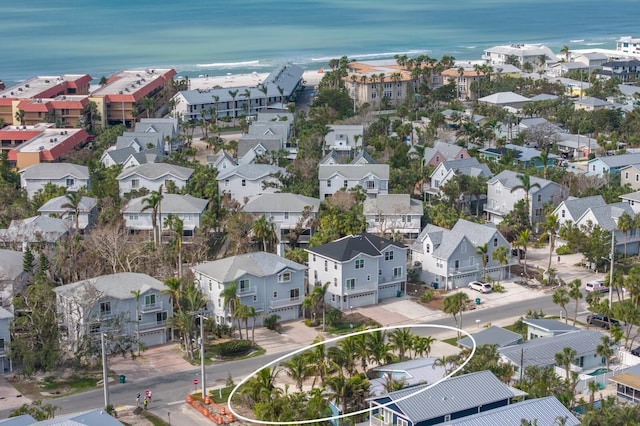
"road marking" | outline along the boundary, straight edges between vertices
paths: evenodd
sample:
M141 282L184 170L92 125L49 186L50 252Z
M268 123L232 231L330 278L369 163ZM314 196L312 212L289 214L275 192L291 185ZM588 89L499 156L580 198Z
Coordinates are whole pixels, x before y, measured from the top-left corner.
M170 406L180 404L185 403L185 401L179 400L180 401L175 401L167 403L166 405Z

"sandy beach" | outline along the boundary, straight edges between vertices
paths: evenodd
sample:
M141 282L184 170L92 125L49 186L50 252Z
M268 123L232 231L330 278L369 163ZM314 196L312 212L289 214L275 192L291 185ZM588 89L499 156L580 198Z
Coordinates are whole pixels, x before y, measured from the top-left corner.
M211 89L217 86L222 88L243 87L255 87L262 83L269 73L251 73L249 74L229 74L222 76L214 76L210 75L202 77L192 78L189 79L191 89ZM316 70L312 71L305 71L303 74L304 85L311 86L318 84L322 78L324 74Z

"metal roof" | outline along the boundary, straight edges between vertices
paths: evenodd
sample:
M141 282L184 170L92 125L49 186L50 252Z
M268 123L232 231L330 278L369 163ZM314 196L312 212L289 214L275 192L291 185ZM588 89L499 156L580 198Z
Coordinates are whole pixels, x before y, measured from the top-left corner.
M522 335L497 326L492 326L479 332L472 334L477 346L488 345L498 345L498 347L502 347L515 344L524 338ZM457 344L466 348L470 348L473 346L470 337L465 337L457 341Z
M525 318L521 320L523 323L534 327L540 329L547 331L559 331L566 332L580 330L579 328L570 325L557 320L551 319L531 319Z
M368 215L382 214L387 215L403 215L410 214L423 216L423 207L421 201L410 198L409 194L380 194L375 198L369 198L364 201L363 208L363 214Z
M131 292L140 290L141 295L152 289L160 291L166 289L164 283L146 274L125 272L100 276L53 288L56 293L70 297L88 286L96 289L103 295L117 299L126 300L133 297Z
M266 193L251 197L247 203L242 208L243 211L250 213L260 213L291 212L302 213L305 207L311 207L311 212L317 213L319 209L320 203L319 199L291 193Z

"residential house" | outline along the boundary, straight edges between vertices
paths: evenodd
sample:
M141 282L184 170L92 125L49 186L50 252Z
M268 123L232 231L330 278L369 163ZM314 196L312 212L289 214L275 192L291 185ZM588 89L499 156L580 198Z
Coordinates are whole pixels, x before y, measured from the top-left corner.
M407 256L407 247L403 244L370 234L363 234L347 236L330 243L306 249L309 254L309 284L317 286L329 283L324 301L330 306L344 311L354 307L373 305L386 298L395 297L405 291Z
M584 72L584 75L588 75L589 69L589 65L581 61L573 61L569 62L563 61L562 62L558 62L549 66L547 71L547 75L554 77L564 77L567 73L574 72Z
M554 141L553 142L557 148L562 158L567 159L587 159L590 153L598 151L601 148L597 141L588 135L573 134L567 133L556 133L553 137ZM572 169L575 167L571 164Z
M505 215L511 212L518 201L525 199L526 193L522 186L522 182L518 173L509 170L505 170L500 173L488 181L487 186L487 204L484 209L487 213L487 220L494 223L500 223ZM556 183L545 179L529 176L531 187L529 191L529 216L532 223L538 223L545 220L543 208L547 203L554 207L567 198L567 189Z
M531 101L530 99L518 94L511 92L498 92L478 99L478 102L483 103L489 105L504 107L508 107L512 108L516 110L522 109L525 104Z
M156 218L159 229L165 229L166 225L165 223L170 216L174 216L182 220L183 224L183 236L193 236L196 228L200 227L203 215L205 211L209 201L205 199L196 198L189 195L169 194L168 193L163 195ZM125 228L130 231L138 232L143 231L153 231L153 212L146 201L147 197L143 196L129 200L122 211L125 222Z
M602 100L598 98L588 96L574 100L574 110L583 110L591 112L596 111L602 109L612 109L618 107L618 105Z
M504 148L494 148L490 147L479 150L481 156L488 160L501 161L503 156L510 155L509 151L512 152L513 163L519 164L525 167L535 167L542 169L545 167L540 158L542 151L525 146L521 146L513 144L505 144ZM555 165L553 164L561 158L557 155L549 153L546 166L549 167Z
M621 168L620 172L621 176L621 186L629 184L632 190L640 190L640 163L626 166Z
M150 192L157 191L167 191L167 185L174 185L178 191L183 188L193 173L193 169L166 163L145 163L138 166L128 168L123 170L117 177L121 197L122 196L132 191L137 191L144 188Z
M622 202L628 203L631 207L634 213L637 214L640 212L640 191L636 191L636 192L625 194L620 196Z
M636 225L627 231L623 232L618 229L618 221L622 215L627 215L635 219L635 214L629 203L621 202L601 206L588 208L582 216L577 220L576 225L588 232L593 227L597 226L604 231L613 232L615 239L615 251L627 254L638 254L640 249L640 233Z
M587 96L587 90L591 88L592 84L584 81L561 77L556 77L548 79L553 83L560 84L565 87L565 95L572 97L582 97Z
M350 163L351 164L357 165L368 164L376 164L376 162L366 150L364 147L363 148L359 150Z
M0 426L58 426L66 425L81 426L118 426L122 424L119 420L102 408L89 411L63 415L56 414L54 419L38 421L34 419L31 415L27 414L9 418L5 420L0 420Z
M637 81L640 77L640 60L633 58L635 59L619 59L606 62L601 65L602 69L596 71L598 78L605 79L616 78L622 82Z
M449 230L430 224L425 227L411 247L412 263L418 271L421 280L427 283L431 283L434 288L443 288L448 290L461 287L466 287L469 282L482 279L487 275L495 279L503 278L509 263L503 264L493 257L493 252L500 247L505 247L506 252L510 253L511 246L493 224L480 224L460 219L453 228ZM483 264L483 256L478 253L478 248L486 245L486 265ZM506 261L510 261L509 255Z
M478 84L483 80L488 80L490 77L488 73L480 70L476 70L472 68L464 67L459 68L452 68L445 70L441 73L443 79L447 81L454 80L457 92L457 96L459 100L468 101L478 99L478 92L475 83Z
M609 382L610 382L616 385L616 395L619 399L628 400L637 404L640 403L640 365L634 365L626 370L622 373L609 378Z
M627 54L636 55L640 54L640 37L624 36L616 41L616 50L623 54Z
M4 374L12 371L12 366L11 357L7 354L7 349L11 341L10 324L14 317L12 312L0 306L0 374Z
M552 64L558 61L553 51L546 46L541 45L521 44L511 44L496 46L484 50L482 59L489 65L496 67L503 64L512 63L521 68L528 62L535 69L543 69L548 65Z
M441 113L445 120L445 123L450 127L455 129L459 128L461 124L468 123L472 123L478 126L485 124L487 120L485 116L473 114L469 111L463 111L448 109L444 109Z
M296 243L308 243L310 239L312 231L311 224L318 214L320 203L320 199L289 193L266 193L250 197L246 204L242 208L243 211L251 214L257 217L264 215L267 219L272 219L279 233L279 241L284 242L291 242L293 237Z
M245 198L265 193L273 193L278 191L281 185L279 176L286 176L286 169L273 165L265 164L242 164L219 172L217 176L219 195L228 197L242 203Z
M89 134L84 129L70 128L44 128L38 134L16 147L10 150L8 154L8 160L16 165L19 170L23 170L33 165L41 163L50 163L59 161L61 157L70 152L83 143L89 138Z
M521 424L525 421L540 425L553 425L559 423L566 426L579 426L582 422L554 396L543 397L519 402L487 411L447 423L452 426L477 426L498 425Z
M360 186L369 198L374 198L378 195L383 194L388 194L389 172L389 165L385 164L320 164L318 175L320 183L320 199L323 199L337 192L342 189L347 190Z
M371 411L369 424L377 426L394 425L401 425L422 426L444 424L476 414L485 412L512 404L516 398L523 397L527 394L503 383L489 371L486 370L454 377L440 382L434 386L430 384L406 388L368 399Z
M288 152L288 145L290 136L292 132L293 121L281 121L277 120L261 121L255 120L250 122L247 134L242 135L238 143L236 154L239 164L248 164L256 162L257 160L266 156L273 156L276 160L283 150ZM289 158L295 159L295 154ZM290 153L287 153L288 158Z
M588 161L588 169L586 174L589 176L595 176L604 177L608 174L617 174L625 167L636 164L640 164L640 153L632 153L628 154L617 155L609 156L597 157Z
M569 332L575 331L580 329L576 327L560 321L552 319L537 319L523 318L522 320L523 324L527 325L527 340L531 340L539 338L553 337L559 335Z
M45 216L51 216L69 221L69 228L75 228L76 224L76 211L71 206L70 200L65 196L60 196L47 201L43 206L38 209L39 214ZM78 213L77 221L78 229L84 231L88 228L96 224L98 220L97 199L95 198L83 196L79 201L77 215Z
M538 338L514 345L498 349L502 361L513 364L515 370L514 379L519 380L527 367L532 366L544 367L557 366L556 371L559 375L564 375L564 367L557 365L554 354L562 352L566 347L575 351L576 355L570 366L571 371L585 373L603 366L605 362L604 358L596 354L596 348L601 342L602 335L599 331L579 330L564 333L551 337Z
M521 343L523 339L521 334L496 326L491 326L478 332L472 334L476 348L485 345L495 345L499 348ZM473 348L474 342L467 336L457 341L457 345L467 349Z
M225 151L222 149L215 154L211 155L207 155L207 163L210 167L215 168L218 172L222 172L233 167L237 166L237 164L233 158Z
M69 163L39 163L29 167L20 171L21 175L21 185L27 192L28 198L32 199L35 193L39 190L43 189L47 184L51 184L62 187L71 192L77 191L83 187L90 189L89 173L88 167Z
M425 166L429 165L435 167L445 161L460 160L471 158L470 155L464 147L439 141L434 143L434 147L426 147L424 150L424 164Z
M55 287L58 314L63 332L62 342L70 351L75 351L83 337L87 336L99 339L102 332L110 336L118 336L132 342L131 347L135 347L135 342L139 333L139 341L148 347L167 343L170 339L171 333L168 320L174 315L170 296L164 292L168 288L160 281L145 274L125 272L100 276L61 286Z
M328 125L329 131L325 136L325 147L330 150L341 151L358 151L358 146L363 147L364 125Z
M485 163L480 163L475 156L460 160L451 160L440 163L431 174L429 178L429 186L424 190L429 196L441 194L441 188L448 182L456 176L465 175L471 177L476 177L480 176L488 180L493 176L489 168Z
M20 250L26 248L26 246L43 247L52 247L59 241L67 235L73 225L66 220L45 216L37 216L11 221L8 229L0 229L0 246Z
M363 212L367 222L367 233L376 234L383 236L395 236L397 233L407 239L415 239L421 231L421 219L424 213L421 200L412 199L408 194L381 194L374 198L369 198L364 201Z
M319 165L334 165L341 164L343 163L343 159L341 155L336 151L335 150L331 150L319 161Z
M572 57L575 62L581 62L587 65L590 73L590 71L598 68L602 68L602 65L607 62L609 58L606 54L598 52L586 52L584 53L579 53Z
M368 370L369 376L373 375L376 377L369 380L369 396L376 396L383 395L388 393L387 386L390 381L402 384L404 388L410 387L423 384L433 383L443 378L446 374L446 366L438 365L436 358L425 357L374 367Z
M212 311L217 324L230 324L234 321L233 314L225 303L223 293L232 284L236 284L236 293L240 304L254 308L258 316L254 319L257 324L262 324L264 316L278 315L280 322L299 319L302 302L305 294L305 275L307 267L274 254L263 252L254 252L203 263L192 267L196 282L207 298L208 309Z
M0 307L7 307L12 304L13 296L17 293L25 290L30 276L30 274L24 271L24 255L22 251L16 251L12 250L0 249Z
M579 220L589 208L596 207L605 206L606 203L600 194L595 196L583 197L582 198L570 197L560 203L552 213L557 216L560 227L561 226L568 222L576 224Z

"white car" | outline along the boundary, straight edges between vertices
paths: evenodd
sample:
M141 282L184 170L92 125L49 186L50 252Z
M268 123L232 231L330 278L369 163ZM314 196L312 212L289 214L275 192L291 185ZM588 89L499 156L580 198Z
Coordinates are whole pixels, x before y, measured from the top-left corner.
M491 284L487 283L483 283L478 281L473 281L468 284L469 288L480 292L481 293L488 293L492 292L492 288Z

